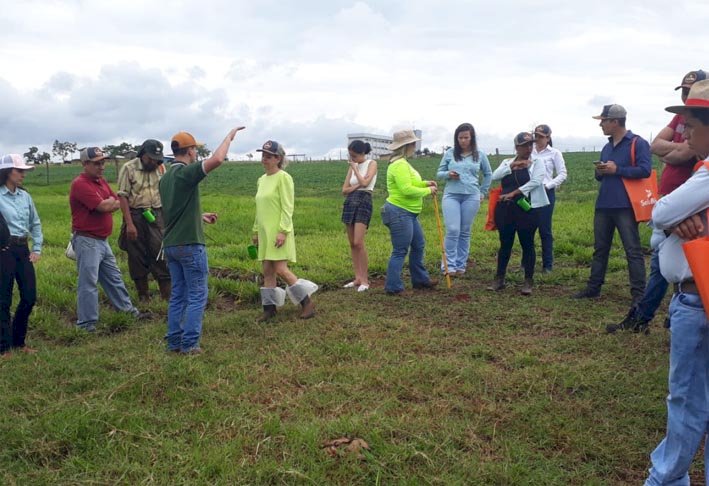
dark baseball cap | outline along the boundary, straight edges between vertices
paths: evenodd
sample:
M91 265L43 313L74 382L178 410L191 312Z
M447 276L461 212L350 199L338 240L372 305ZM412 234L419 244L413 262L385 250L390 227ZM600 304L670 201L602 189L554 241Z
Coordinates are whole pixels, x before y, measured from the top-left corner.
M80 158L81 162L86 162L88 161L95 162L109 158L99 147L88 147L80 150Z
M551 129L548 125L544 124L540 124L534 129L534 133L537 134L547 137L551 136Z
M514 141L515 146L519 146L529 144L534 142L534 139L532 134L528 132L520 132L515 136Z
M626 118L627 113L624 107L618 104L611 104L609 105L604 105L601 114L597 116L593 116L592 118L601 120L606 119L617 119Z
M272 140L267 140L263 145L261 149L255 150L258 152L264 152L269 153L273 155L284 155L284 150L282 146L277 142Z
M152 139L148 139L143 142L137 154L139 158L143 155L147 155L149 157L154 160L160 161L164 160L163 145L160 141Z
M707 79L707 73L700 69L699 70L691 71L684 76L680 85L675 88L675 90L679 90L681 88L690 88L694 83L698 81L702 81Z

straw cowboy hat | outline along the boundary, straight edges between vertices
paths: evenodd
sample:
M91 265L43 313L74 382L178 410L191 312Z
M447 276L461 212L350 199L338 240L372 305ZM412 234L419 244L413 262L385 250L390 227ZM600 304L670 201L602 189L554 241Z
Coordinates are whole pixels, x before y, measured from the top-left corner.
M397 149L403 146L420 141L420 139L415 134L413 130L401 130L403 131L398 131L393 134L393 142L385 147L389 150L392 151Z
M689 108L694 108L709 109L709 80L695 82L691 87L686 101L684 105L678 105L667 107L666 111L673 113L683 113Z

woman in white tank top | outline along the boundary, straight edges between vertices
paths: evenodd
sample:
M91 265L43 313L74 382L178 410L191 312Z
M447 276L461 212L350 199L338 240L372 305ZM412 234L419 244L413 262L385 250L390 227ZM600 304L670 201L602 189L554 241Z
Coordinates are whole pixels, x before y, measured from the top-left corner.
M345 181L342 188L342 192L346 199L343 206L342 221L345 224L350 245L355 278L343 287L348 288L356 288L358 292L366 291L369 287L368 270L368 257L364 242L365 236L372 216L372 194L376 183L377 173L377 164L375 160L368 159L367 155L371 152L370 144L356 139L348 145L349 159L349 167Z

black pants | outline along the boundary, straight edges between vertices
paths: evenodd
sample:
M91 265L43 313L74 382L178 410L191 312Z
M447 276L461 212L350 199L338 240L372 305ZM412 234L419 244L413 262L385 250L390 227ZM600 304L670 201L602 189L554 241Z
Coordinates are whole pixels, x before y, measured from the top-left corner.
M516 233L522 249L522 264L524 269L525 279L533 279L536 256L534 242L534 238L537 227L536 226L521 228L514 224L508 224L498 228L500 244L497 260L497 277L504 277L511 255Z
M14 348L20 348L25 346L25 338L27 333L29 317L36 301L36 279L34 267L29 258L30 252L27 245L16 245L12 244L7 250L0 252L0 353L4 353ZM13 288L16 280L20 295L20 300L12 320L10 318L10 310L12 302Z
M594 250L589 281L587 285L589 289L599 290L604 283L611 248L616 228L620 235L628 264L629 279L633 306L641 300L644 293L646 272L644 258L641 245L638 226L632 208L625 209L596 209L594 216Z

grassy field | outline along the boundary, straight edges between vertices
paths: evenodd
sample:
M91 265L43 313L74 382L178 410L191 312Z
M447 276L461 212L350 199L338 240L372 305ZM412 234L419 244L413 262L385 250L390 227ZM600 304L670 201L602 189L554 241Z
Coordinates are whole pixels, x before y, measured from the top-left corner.
M592 253L593 203L597 188L590 169L597 153L566 154L571 177L558 193L555 217L556 265L553 275L537 276L534 296L523 299L516 290L523 276L512 271L508 290L493 294L484 290L494 274L497 233L482 231L486 203L476 221L471 246L472 269L449 290L412 293L405 298L388 298L380 287L391 245L376 210L367 241L375 289L363 294L339 289L352 275L346 236L339 220L342 201L340 189L347 167L343 162L293 164L289 168L296 185L297 274L320 283L325 290L315 296L319 316L307 322L298 320L295 306L285 306L273 324L259 325L258 265L247 258L256 179L263 173L260 164L229 164L208 178L203 187L203 209L220 213L218 225L207 228L211 278L203 340L204 356L185 358L164 354L165 304L154 300L148 307L159 317L138 323L103 306L98 334L88 336L74 329L76 270L62 253L69 236L68 184L79 167L52 167L48 186L42 168L26 179L42 218L46 241L44 256L37 268L39 301L32 317L29 341L40 353L0 361L0 483L11 484L638 484L645 478L649 453L664 434L668 333L661 327L664 306L648 335L604 335L605 324L622 319L629 301L625 260L619 242L613 250L601 301L577 302L568 297L585 283ZM426 265L434 273L440 256L434 217L429 201L421 217L427 239ZM343 452L331 457L321 443L344 436L363 438L371 447L361 457ZM424 177L433 177L438 160L420 159L413 162ZM383 204L386 163L381 163L375 210ZM126 256L116 248L111 241L126 277ZM699 481L704 467L697 461L691 475ZM650 231L641 228L645 245ZM512 263L521 257L517 246Z

